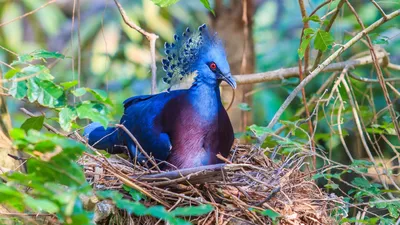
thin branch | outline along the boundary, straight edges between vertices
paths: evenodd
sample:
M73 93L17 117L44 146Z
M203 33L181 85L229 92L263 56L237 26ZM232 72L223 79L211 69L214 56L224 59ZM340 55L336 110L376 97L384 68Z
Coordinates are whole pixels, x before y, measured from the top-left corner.
M52 0L44 4L38 8L31 11L15 18L6 22L0 24L0 27L4 26L21 19L25 17L33 14L49 5L55 2L56 2L56 0Z
M387 18L387 16L383 9L381 8L379 4L374 1L376 0L371 0L371 1L380 12L383 17L383 18Z
M321 72L335 59L342 53L349 48L363 37L368 33L372 31L387 21L392 19L400 15L400 10L396 10L387 16L387 19L382 18L377 21L362 31L360 32L337 50L329 57L314 70L312 71L310 75L305 78L292 92L285 101L276 113L271 121L268 126L270 129L276 124L280 117L299 92L305 86ZM262 142L268 136L263 136L261 140Z
M138 141L134 136L124 125L120 124L116 124L116 127L120 128L126 132L126 133L132 140L141 152L153 165L160 173L161 171L157 164L147 153L142 147Z
M307 14L304 4L304 0L298 0L302 17L303 19L303 27L302 31L299 46L303 40L304 36L304 30L308 28L309 28L309 22L306 20ZM308 70L309 60L309 56L310 46L308 45L305 50L304 57L304 74L306 74ZM310 118L310 113L308 108L306 95L305 88L302 88L301 93L302 91L302 100L305 107L306 117L306 118ZM304 79L303 75L302 66L302 61L299 57L298 64L299 72L299 76L300 82ZM310 134L314 134L313 128L312 121L311 118L308 122L308 125ZM311 139L311 151L315 152L315 143L314 139ZM313 169L316 169L316 157L314 153L313 156Z
M285 68L266 72L251 74L238 75L234 75L237 84L249 84L276 81L282 80L293 77L299 77L299 71L298 67L291 67L289 68ZM322 67L319 72L329 72L342 71L346 66L355 67L371 64L373 63L372 56L364 56L366 57L361 57L357 59L353 59L342 62L329 64L328 66ZM383 59L389 55L384 52L378 52L378 59ZM221 85L227 85L225 82Z
M400 72L400 65L390 63L386 66L389 68L395 70L399 70Z
M114 0L114 1L117 6L125 24L137 31L143 35L148 39L150 43L151 59L152 82L151 93L154 94L157 92L157 86L156 81L157 81L156 77L156 73L157 67L156 68L155 49L155 43L159 36L153 33L150 33L146 31L140 27L130 20L122 6L118 1L119 0Z
M378 83L381 82L377 79L374 79L362 77L357 76L350 72L349 73L348 75L352 78L359 81L369 83ZM400 78L387 78L383 80L386 82L400 82Z

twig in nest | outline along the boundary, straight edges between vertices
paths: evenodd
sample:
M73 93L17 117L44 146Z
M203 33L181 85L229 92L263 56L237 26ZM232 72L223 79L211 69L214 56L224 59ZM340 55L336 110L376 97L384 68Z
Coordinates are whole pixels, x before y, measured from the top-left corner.
M119 0L114 0L115 4L116 4L121 15L126 25L137 31L143 35L148 39L150 43L151 61L152 81L151 93L154 94L156 93L156 88L157 90L156 83L156 74L157 66L156 68L155 49L155 45L157 38L158 40L158 35L154 34L155 33L150 33L146 31L134 23L130 20L122 6L118 1Z
M157 163L152 159L142 147L135 137L134 136L124 125L120 124L116 124L116 127L120 128L125 131L128 136L132 139L137 147L141 152L153 165L159 172L161 172L160 168L159 168Z

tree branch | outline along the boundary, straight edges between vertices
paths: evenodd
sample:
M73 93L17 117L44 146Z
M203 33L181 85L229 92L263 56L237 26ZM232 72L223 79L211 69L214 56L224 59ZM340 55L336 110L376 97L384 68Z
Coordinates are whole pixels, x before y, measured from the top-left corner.
M156 77L156 73L157 67L156 68L155 49L155 43L159 36L153 33L150 33L146 31L134 23L130 20L122 6L118 1L119 0L114 0L115 4L116 4L125 24L137 31L143 35L149 40L150 44L151 59L151 63L152 79L151 78L152 83L151 90L151 94L155 94L157 91L157 86L156 81L157 81Z
M237 84L248 84L268 82L282 80L287 79L293 77L299 77L299 71L298 67L291 67L289 68L285 68L266 72L251 74L238 75L234 75L235 81L236 79ZM355 67L371 64L373 63L372 56L366 56L356 59L348 60L343 62L333 63L323 68L320 72L330 72L339 71L343 70L346 66ZM384 58L388 57L388 53L382 51L377 54L378 59L382 60L382 63L384 63ZM222 85L227 85L226 83L222 83Z

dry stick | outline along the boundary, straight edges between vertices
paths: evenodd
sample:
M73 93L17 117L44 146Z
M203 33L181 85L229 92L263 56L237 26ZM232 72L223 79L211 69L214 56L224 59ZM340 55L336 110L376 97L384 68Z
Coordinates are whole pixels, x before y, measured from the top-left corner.
M380 12L383 17L383 18L387 18L387 16L383 9L380 7L380 5L373 0L371 0L371 1Z
M299 72L298 67L291 67L289 68L280 69L266 72L252 74L242 75L234 75L235 81L236 79L237 84L245 84L260 83L274 81L282 80L293 77L299 77ZM346 66L350 66L355 67L373 63L371 56L364 56L366 57L361 57L357 59L353 59L342 62L337 63L333 63L323 68L320 72L329 72L342 71ZM379 56L386 57L387 53L378 55ZM224 86L227 85L224 81L224 83L220 84ZM393 65L392 63L388 65Z
M303 27L300 40L300 46L304 36L304 30L308 28L309 28L309 22L305 20L307 16L307 13L304 5L304 1L302 0L298 0L302 17L304 22L303 23ZM306 114L306 118L310 118L310 113L308 107L305 89L306 88L302 88L301 93L302 91L302 99L305 109ZM304 57L304 74L308 73L307 72L309 61L309 54L310 46L308 45L305 50ZM298 63L299 73L299 77L300 83L303 79L302 60L299 57ZM310 134L314 134L313 128L312 119L308 120L308 125ZM311 138L311 151L315 152L315 142L313 138ZM316 157L314 153L313 155L313 169L317 168L316 167Z
M120 128L125 131L128 136L133 140L135 144L141 152L153 165L158 171L158 172L162 172L161 171L157 164L147 153L142 147L138 141L134 136L124 125L120 124L116 124L116 127Z
M155 33L150 33L144 30L140 27L130 20L125 11L121 5L118 1L119 0L114 0L115 4L116 4L123 19L126 25L137 31L143 35L148 39L150 43L151 59L152 82L151 90L151 94L155 94L157 90L156 78L156 74L157 66L156 68L155 49L155 45L157 38L158 40L158 35L154 34Z
M297 95L301 89L309 83L313 79L326 67L343 52L353 45L355 43L361 39L364 35L372 31L387 21L392 19L400 15L400 10L397 10L386 16L388 17L386 21L383 17L371 25L367 28L360 32L345 44L343 45L337 50L321 64L306 77L293 91L284 102L276 113L271 121L267 127L271 129L277 122L284 111ZM261 139L263 142L267 136L265 134Z
M354 73L349 72L350 79L351 78L352 78L359 81L367 83L379 83L379 80L377 79L373 79L364 77L360 77L353 74ZM386 82L400 82L400 78L387 78L383 80Z
M390 115L396 131L398 139L400 140L400 131L399 122L398 122L396 117L396 113L394 110L392 102L388 93L381 67L380 66L377 59L376 53L372 45L372 42L367 33L365 36L367 41L370 52L374 62L374 66L376 70L378 79L383 92L384 97L388 106L389 112ZM362 21L353 7L349 2L350 1L346 0L346 2L348 6L353 13L359 23L364 30L366 28L365 27ZM384 20L388 17L383 17Z
M309 17L311 17L313 15L320 9L326 5L333 2L333 0L326 0L326 1L317 6L310 14Z
M38 8L31 11L15 18L9 21L5 22L1 24L0 23L0 27L7 25L13 22L18 20L35 13L40 10L53 3L57 1L56 0L52 0L48 2Z

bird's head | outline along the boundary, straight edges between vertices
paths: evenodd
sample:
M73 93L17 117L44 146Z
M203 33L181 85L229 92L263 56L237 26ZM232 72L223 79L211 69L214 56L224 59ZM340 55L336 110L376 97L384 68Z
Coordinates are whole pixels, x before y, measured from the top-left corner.
M236 83L230 72L230 67L226 55L222 41L218 38L216 34L209 31L205 24L204 24L192 33L188 28L180 37L175 34L175 43L170 44L168 43L165 44L165 52L167 56L163 61L163 67L167 74L163 79L167 84L172 85L179 83L184 77L195 72L198 73L196 79L209 84L216 85L221 81L227 82L232 88L236 88Z

